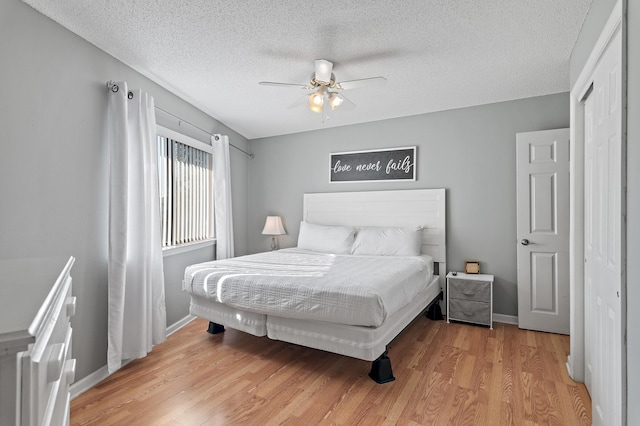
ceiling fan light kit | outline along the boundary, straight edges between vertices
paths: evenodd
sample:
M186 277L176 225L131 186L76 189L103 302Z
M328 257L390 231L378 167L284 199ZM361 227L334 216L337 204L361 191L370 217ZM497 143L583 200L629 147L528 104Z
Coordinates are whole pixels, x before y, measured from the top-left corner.
M309 109L314 112L318 113L322 113L326 97L327 102L332 110L334 110L340 106L344 102L344 98L336 92L332 92L328 90L326 86L322 85L318 90L312 93L308 96L309 104Z
M373 77L349 81L337 82L333 73L333 63L326 60L320 59L315 61L315 72L311 75L310 83L305 85L275 82L258 82L262 85L270 85L280 87L294 87L301 88L305 90L314 90L310 94L306 96L309 103L309 109L314 112L323 113L323 107L326 101L332 111L335 110L343 104L345 100L352 106L356 106L350 101L338 92L350 88L360 87L366 85L370 85L374 83L382 83L387 80L383 77Z

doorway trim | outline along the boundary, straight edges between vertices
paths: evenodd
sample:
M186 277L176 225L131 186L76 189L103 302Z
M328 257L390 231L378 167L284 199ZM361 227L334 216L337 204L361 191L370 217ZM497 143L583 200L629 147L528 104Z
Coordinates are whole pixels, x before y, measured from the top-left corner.
M622 34L621 105L622 110L621 153L623 157L621 186L622 218L621 253L624 265L626 258L626 161L626 88L626 31L623 20L623 1L618 0L615 5L596 43L570 92L570 246L569 253L571 313L570 326L570 353L566 364L569 374L575 381L584 382L585 377L584 282L584 129L584 100L592 88L593 75L600 59L612 38L620 28ZM623 334L621 353L622 371L626 371L626 290L626 279L624 267L621 279L621 319ZM626 418L627 393L626 388L626 375L621 376L621 411L624 425Z

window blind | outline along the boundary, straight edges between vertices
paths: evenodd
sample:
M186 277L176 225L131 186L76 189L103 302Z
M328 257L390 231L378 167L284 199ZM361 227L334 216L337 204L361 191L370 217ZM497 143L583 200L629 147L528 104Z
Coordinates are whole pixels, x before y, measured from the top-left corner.
M162 235L163 247L170 247L207 240L213 238L212 163L212 154L162 135L157 136L158 141L160 196L162 219Z

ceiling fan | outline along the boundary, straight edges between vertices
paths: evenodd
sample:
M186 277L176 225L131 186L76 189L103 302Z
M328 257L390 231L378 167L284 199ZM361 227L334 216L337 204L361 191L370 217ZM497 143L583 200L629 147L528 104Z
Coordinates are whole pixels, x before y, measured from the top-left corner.
M386 78L380 76L360 79L337 82L333 70L333 62L321 59L315 60L315 71L311 76L310 82L306 84L287 83L262 81L258 84L281 87L294 87L312 91L303 97L308 100L310 110L319 113L323 113L323 120L328 117L328 110L327 106L334 110L344 104L354 107L356 106L340 92L346 90L364 86L369 86L386 82Z

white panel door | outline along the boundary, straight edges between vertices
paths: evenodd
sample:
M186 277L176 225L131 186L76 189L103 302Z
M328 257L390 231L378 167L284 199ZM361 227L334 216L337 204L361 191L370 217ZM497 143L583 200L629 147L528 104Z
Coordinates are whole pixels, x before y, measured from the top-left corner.
M611 41L594 72L593 89L585 102L585 239L585 379L592 398L593 425L620 425L622 421L622 333L621 310L622 256L622 213L621 197L622 193L621 112L621 35L620 30Z
M569 334L570 327L569 290L569 128L535 132L521 133L516 135L517 199L517 234L518 320L520 328L565 334Z

